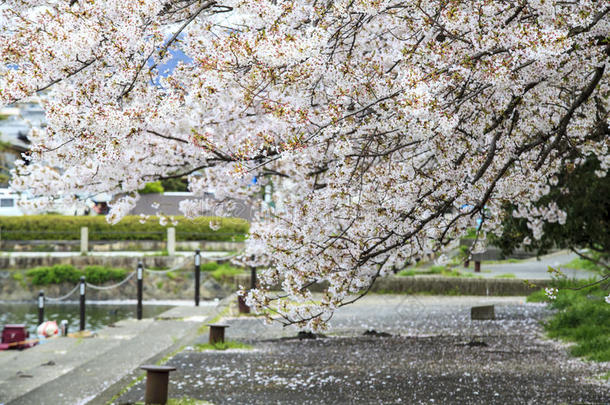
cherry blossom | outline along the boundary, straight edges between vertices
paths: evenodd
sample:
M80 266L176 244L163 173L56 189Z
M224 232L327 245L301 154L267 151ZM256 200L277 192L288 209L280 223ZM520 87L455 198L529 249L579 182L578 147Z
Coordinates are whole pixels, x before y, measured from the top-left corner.
M189 188L198 198L211 189L220 201L236 198L250 202L260 213L253 223L244 262L262 267L260 288L247 292L247 302L255 307L268 306L278 297L268 289L277 284L300 305L276 305L278 319L312 329L323 328L335 309L365 294L375 279L414 260L448 249L457 238L480 221L480 237L499 230L505 202L517 205L516 215L528 218L535 237L540 237L544 221L563 222L567 215L552 204L542 209L532 205L549 192L561 167L576 167L593 155L601 162L599 175L605 176L610 166L609 144L610 76L610 6L606 1L556 1L420 0L408 2L377 0L302 1L95 0L5 0L0 6L0 106L20 101L40 101L46 110L48 126L31 134L32 151L16 169L12 187L38 197L38 205L57 199L106 192L116 196L108 219L116 221L129 210L146 182L189 175ZM326 281L324 300L313 303L308 287ZM205 207L185 201L181 208L190 216L204 215Z

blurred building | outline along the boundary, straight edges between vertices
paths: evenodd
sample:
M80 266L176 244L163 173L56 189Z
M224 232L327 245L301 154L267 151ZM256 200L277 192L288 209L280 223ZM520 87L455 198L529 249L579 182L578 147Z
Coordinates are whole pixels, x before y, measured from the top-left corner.
M44 109L40 105L32 103L21 103L0 109L0 187L8 187L10 170L14 167L15 160L20 159L22 154L28 151L30 143L28 135L32 128L43 128L46 126Z

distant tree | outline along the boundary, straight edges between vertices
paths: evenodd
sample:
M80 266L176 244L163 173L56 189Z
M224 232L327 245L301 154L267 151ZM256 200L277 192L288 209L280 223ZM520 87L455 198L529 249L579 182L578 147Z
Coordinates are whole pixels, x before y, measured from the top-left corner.
M511 204L506 205L506 216L503 222L501 236L491 236L492 243L500 247L505 255L508 254L521 245L527 250L534 251L539 255L547 253L551 248L571 249L575 251L585 248L592 252L591 256L600 257L606 261L610 253L610 176L599 177L600 169L600 164L597 158L590 158L582 165L577 167L568 164L558 173L556 185L552 186L549 193L536 203L537 208L547 206L551 203L556 203L559 209L567 214L564 224L556 223L544 223L543 232L537 240L527 218L512 216L517 207Z
M139 190L140 195L141 194L145 194L162 193L165 191L160 181L156 181L154 182L146 183L146 184L143 189Z
M187 179L183 178L169 178L161 181L161 184L165 192L184 192L188 191L188 183Z

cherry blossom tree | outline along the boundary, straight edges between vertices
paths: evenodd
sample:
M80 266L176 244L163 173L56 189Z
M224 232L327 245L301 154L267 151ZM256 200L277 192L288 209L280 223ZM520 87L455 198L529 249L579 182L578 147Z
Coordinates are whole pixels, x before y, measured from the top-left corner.
M324 327L333 310L365 294L375 279L417 257L441 251L480 219L480 245L485 232L499 232L505 202L518 206L514 214L527 219L534 236L540 238L544 222L564 223L566 216L555 204L534 205L553 185L562 166L582 164L589 155L600 160L599 177L606 176L609 165L610 51L610 3L600 0L563 1L549 0L340 0L336 1L192 0L3 0L0 4L0 106L23 100L40 100L46 109L48 126L31 134L32 151L18 168L11 187L38 196L37 206L56 198L106 191L117 196L108 219L116 222L134 205L145 182L189 176L189 188L197 195L212 187L220 201L232 196L248 199L262 211L252 228L245 256L250 264L263 265L260 288L247 292L247 301L256 308L269 305L275 297L267 287L277 284L301 305L279 302L277 319L315 329ZM309 287L324 280L328 283L321 303L311 301ZM264 187L272 187L276 208L264 209L259 195ZM181 206L187 216L201 215L207 208L186 200ZM176 63L177 49L188 57Z

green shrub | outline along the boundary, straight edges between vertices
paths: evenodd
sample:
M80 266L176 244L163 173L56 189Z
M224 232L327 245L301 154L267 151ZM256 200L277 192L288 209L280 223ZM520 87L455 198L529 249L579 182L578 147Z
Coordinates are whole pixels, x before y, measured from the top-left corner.
M165 226L160 225L158 220L151 218L142 224L139 216L127 216L115 225L107 224L105 216L73 216L51 215L34 215L17 217L0 216L0 227L3 239L8 240L80 240L80 227L89 227L89 240L165 240L167 231ZM183 217L174 217L178 222L176 229L176 239L184 241L198 241L202 240L215 241L244 241L249 229L249 225L247 221L237 218L202 217L191 219ZM209 224L212 219L220 222L221 227L216 231L211 230Z
M245 271L243 269L234 267L227 264L219 265L217 269L212 271L210 274L215 280L220 281L227 278L232 277L239 274L241 274Z
M66 282L73 283L77 283L83 275L86 277L87 282L94 284L101 284L110 281L119 281L125 278L127 274L127 270L123 269L110 268L102 266L88 266L81 270L77 269L71 265L55 265L53 266L46 266L34 268L27 271L26 275L31 281L32 285L43 285L58 284Z
M477 229L475 228L468 228L465 235L461 237L464 239L475 239L477 234Z
M544 326L550 337L557 338L577 343L570 350L573 355L597 361L610 361L610 306L604 301L604 297L608 295L608 291L598 285L577 290L572 290L568 288L581 288L592 280L564 281L554 283L559 290L556 300L550 301L550 306L558 311ZM543 291L539 291L528 297L528 301L540 301L545 299Z
M124 269L116 268L109 268L104 266L94 265L84 267L83 273L86 278L87 282L94 284L102 284L109 281L119 281L125 278L128 273L128 271Z
M26 276L31 279L31 283L34 285L40 285L59 284L65 282L77 282L83 274L72 265L55 265L53 266L44 266L31 269L26 272Z
M164 188L159 180L154 182L146 183L146 184L143 189L142 189L138 192L141 194L164 193Z
M201 271L205 271L207 272L216 270L219 266L218 263L214 262L204 262L206 263L202 263L200 267Z

